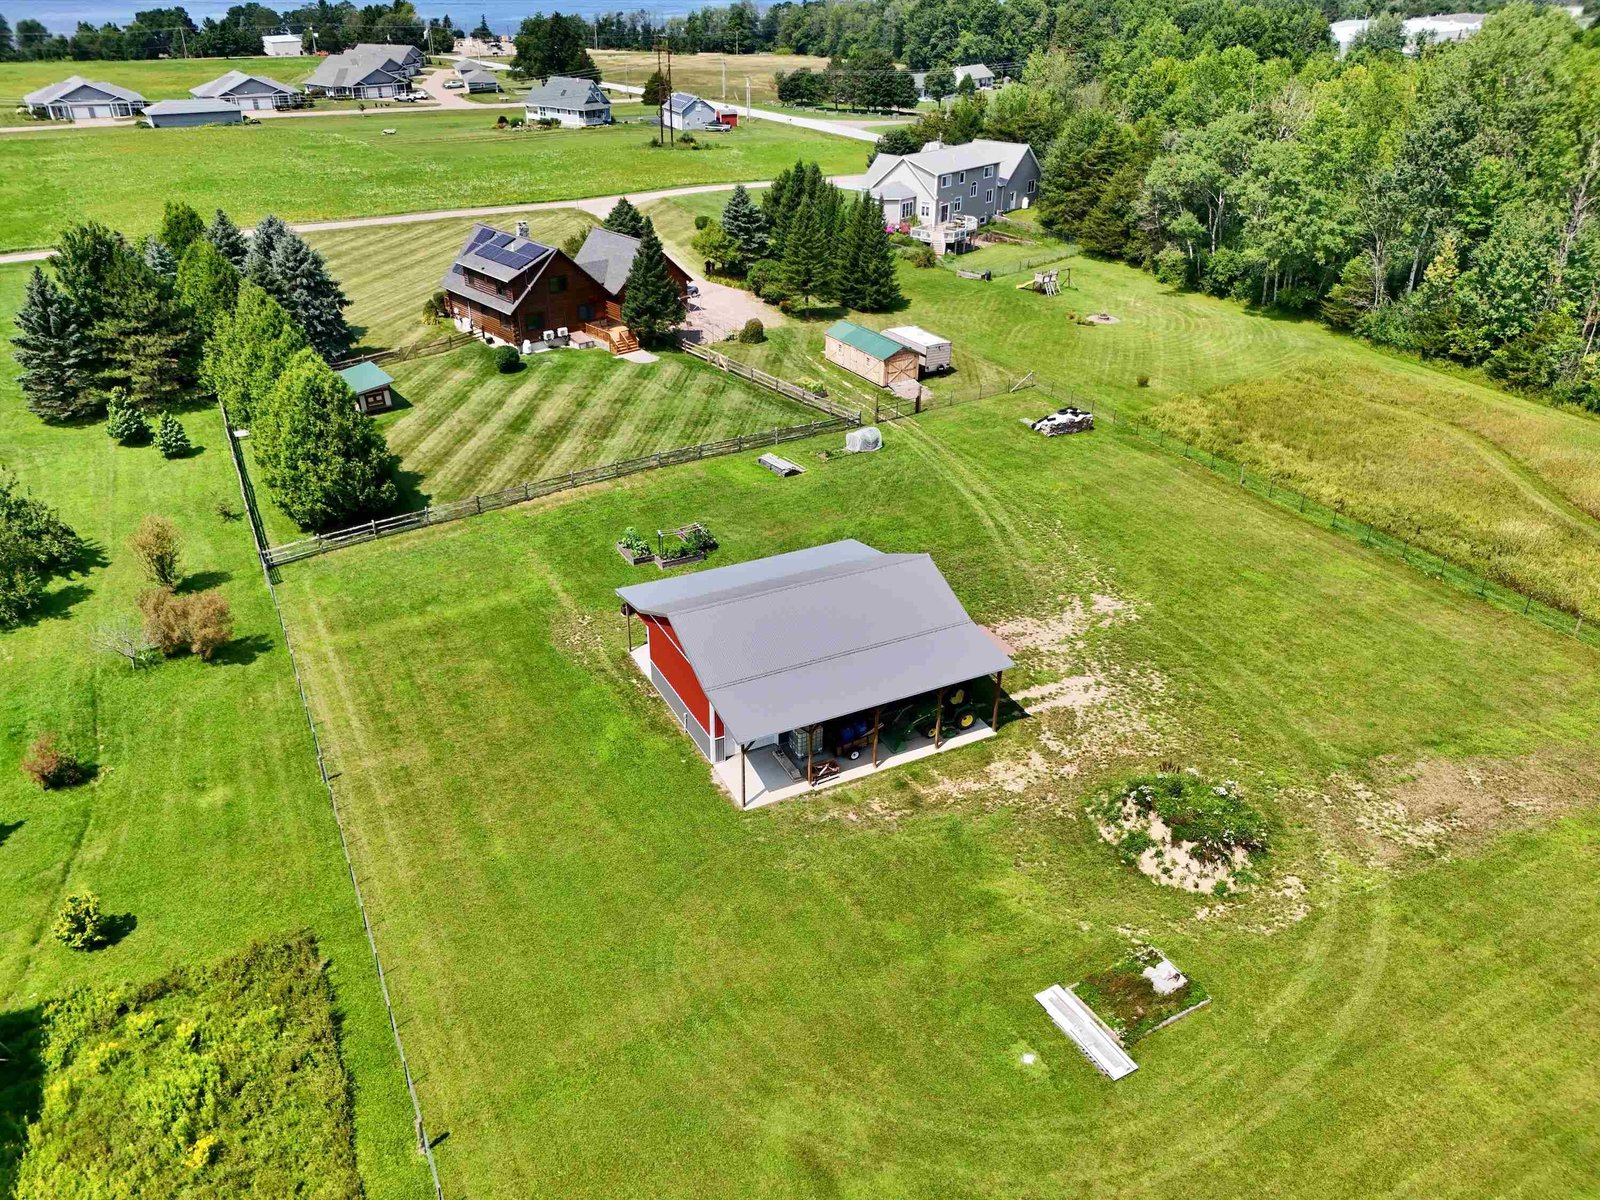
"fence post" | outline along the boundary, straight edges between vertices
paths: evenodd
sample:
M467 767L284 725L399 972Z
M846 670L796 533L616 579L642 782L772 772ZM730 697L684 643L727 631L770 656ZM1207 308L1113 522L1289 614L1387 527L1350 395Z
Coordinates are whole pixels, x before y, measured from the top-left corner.
M1574 636L1577 637L1581 634L1581 628L1583 620L1583 614L1579 613L1576 620L1574 631Z

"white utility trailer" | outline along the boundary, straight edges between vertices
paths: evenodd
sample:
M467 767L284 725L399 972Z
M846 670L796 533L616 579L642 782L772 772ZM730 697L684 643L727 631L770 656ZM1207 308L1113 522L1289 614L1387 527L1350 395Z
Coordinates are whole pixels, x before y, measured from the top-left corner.
M920 371L923 375L948 371L952 365L950 340L916 326L900 326L882 330L884 336L917 353Z

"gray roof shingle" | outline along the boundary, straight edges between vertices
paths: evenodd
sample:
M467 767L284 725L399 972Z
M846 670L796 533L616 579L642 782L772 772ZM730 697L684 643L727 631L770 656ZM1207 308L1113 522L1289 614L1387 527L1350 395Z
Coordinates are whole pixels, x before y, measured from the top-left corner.
M60 82L27 94L22 98L26 106L39 106L53 103L81 88L89 88L104 94L107 98L140 103L144 103L144 97L136 92L105 81L90 81L76 74Z
M525 106L530 108L543 107L573 110L609 109L610 103L595 81L586 79L562 76L552 76L540 86L530 90L525 100Z

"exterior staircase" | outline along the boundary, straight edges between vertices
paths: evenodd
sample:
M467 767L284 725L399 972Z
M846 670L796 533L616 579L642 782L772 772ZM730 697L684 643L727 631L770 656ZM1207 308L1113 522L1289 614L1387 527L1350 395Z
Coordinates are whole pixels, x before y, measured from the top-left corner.
M584 331L602 342L610 348L613 354L619 355L629 353L639 349L639 343L636 337L628 327L617 322L607 320L587 322L583 327Z

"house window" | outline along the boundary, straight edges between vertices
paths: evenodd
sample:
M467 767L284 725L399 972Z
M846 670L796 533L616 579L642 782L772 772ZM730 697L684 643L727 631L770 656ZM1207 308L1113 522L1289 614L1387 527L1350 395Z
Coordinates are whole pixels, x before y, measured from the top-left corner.
M550 281L549 290L551 294L559 294L564 293L567 289L567 276L564 274L557 274L552 277Z
M941 188L948 187L950 183L950 177L947 173L946 175L941 175L939 185Z
M965 183L966 172L959 173L958 182L961 183Z
M992 203L994 199L994 189L990 188L985 190L985 203Z
M545 313L541 311L536 311L529 314L526 319L526 328L529 334L536 336L545 329Z
M975 180L970 186L969 195L975 197L978 195L978 184Z
M959 197L954 200L954 211L958 213L962 212L962 201Z
M901 219L909 219L914 215L915 207L915 201L908 200L901 203Z
M924 218L931 216L931 207L925 204L920 207L920 216Z
M578 320L587 322L594 319L595 312L593 304L586 303L578 305L577 312Z
M1029 195L1035 194L1037 189L1037 180L1033 179L1029 179L1026 190Z
M993 177L995 168L992 166L986 166L983 170L983 178L987 179Z

